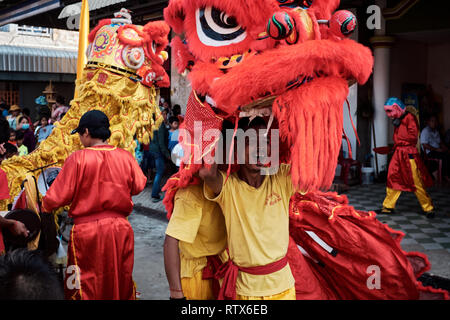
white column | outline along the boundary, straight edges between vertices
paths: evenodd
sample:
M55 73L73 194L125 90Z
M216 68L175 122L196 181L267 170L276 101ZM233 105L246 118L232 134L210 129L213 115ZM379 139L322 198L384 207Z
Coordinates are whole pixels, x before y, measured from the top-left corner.
M395 38L383 36L376 36L370 39L370 40L374 48L374 60L373 83L374 120L374 124L375 132L371 131L372 139L372 149L375 147L388 146L388 118L384 110L384 104L389 96L390 74L390 47L394 41ZM378 163L378 171L380 172L387 169L387 155L374 154L374 167L376 164L376 160Z
M171 81L170 88L170 97L172 106L176 104L180 105L183 116L186 112L187 103L191 90L191 86L189 81L187 78L187 72L183 75L179 74L176 66L175 65L175 56L171 48L171 62L170 83ZM172 35L176 35L173 32Z
M171 72L170 79L171 83L170 88L171 88L170 93L172 106L176 104L180 104L182 114L186 114L186 108L188 99L191 91L191 87L186 75L182 75L178 73L176 66L175 66L172 57Z
M356 159L358 142L357 143L356 135L352 126L351 121L353 121L356 130L357 128L357 118L356 114L357 108L357 92L358 88L357 84L354 84L349 87L349 93L347 97L348 103L349 101L350 111L347 105L347 102L344 102L343 107L343 128L349 140L352 153L353 159ZM344 138L342 141L342 146L346 157L349 157L349 152L347 143Z
M374 157L373 165L376 171L376 165L378 165L378 173L387 169L387 155L381 155L373 152L374 147L388 146L388 118L384 110L384 104L389 96L390 80L390 48L394 42L394 38L386 35L386 22L381 13L379 29L375 29L375 36L370 39L373 48L374 54L373 87L374 118L373 122L375 130L371 129L372 145L372 153ZM386 0L376 0L374 3L382 9L386 8Z

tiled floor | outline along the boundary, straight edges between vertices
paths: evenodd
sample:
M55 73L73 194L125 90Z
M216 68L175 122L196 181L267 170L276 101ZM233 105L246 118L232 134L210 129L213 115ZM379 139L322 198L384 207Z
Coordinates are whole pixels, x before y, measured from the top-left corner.
M446 249L450 254L450 188L446 187L433 187L428 190L435 206L436 217L428 220L422 212L416 197L413 193L403 192L397 202L396 213L388 215L385 214L376 216L380 221L388 224L391 228L405 232L405 237L401 245L419 244L427 250L431 250ZM385 186L382 184L375 184L367 186L359 186L351 187L346 193L350 202L356 209L363 210L375 210L381 208L385 195Z

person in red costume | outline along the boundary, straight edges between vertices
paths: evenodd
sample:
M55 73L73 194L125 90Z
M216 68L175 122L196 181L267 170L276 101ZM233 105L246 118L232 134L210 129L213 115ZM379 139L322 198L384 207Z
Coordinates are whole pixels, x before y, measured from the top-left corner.
M419 131L419 127L418 122L415 116L407 111L405 106L399 98L391 97L386 102L384 108L387 116L393 120L394 128L394 153L389 165L387 181L386 197L383 203L383 208L376 213L394 213L395 205L402 191L414 192L427 218L434 218L435 215L433 203L425 188L432 185L432 180L420 156L417 146Z
M133 156L127 151L108 144L106 140L110 137L109 121L106 115L98 110L92 110L85 113L81 118L78 126L71 134L78 133L85 148L75 152L68 157L61 171L47 192L42 204L44 213L70 204L69 216L74 219L74 226L72 230L68 247L68 267L66 272L65 291L66 299L100 300L135 299L135 289L132 277L134 258L134 233L126 217L131 213L133 205L131 196L139 194L146 186L146 178Z

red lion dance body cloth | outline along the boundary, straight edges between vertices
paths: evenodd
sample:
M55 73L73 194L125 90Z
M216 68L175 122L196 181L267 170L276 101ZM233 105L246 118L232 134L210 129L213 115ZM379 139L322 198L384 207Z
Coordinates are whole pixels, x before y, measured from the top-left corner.
M348 11L335 11L339 4L337 0L296 1L292 0L252 0L246 1L218 0L171 0L164 13L165 19L176 34L184 34L184 39L175 36L171 42L173 58L180 73L188 71L192 89L182 127L186 134L180 133L180 141L186 153L179 172L165 184L166 195L164 201L170 218L176 190L199 182L194 175L203 165L201 160L212 150L217 140L205 134L208 129L221 129L224 118L235 123L240 116L258 114L262 106L269 107L280 133L280 161L291 164L291 182L302 193L297 193L290 199L290 242L287 258L296 281L297 299L417 299L427 294L445 296L446 292L423 288L415 279L430 266L424 254L405 254L400 247L402 233L391 230L375 218L375 213L359 212L349 205L345 196L319 191L328 190L333 180L343 132L343 108L351 82L365 83L372 72L373 58L369 49L347 38L356 26L356 18ZM379 266L382 277L382 289L374 289L367 283L371 266ZM202 138L201 144L195 138L199 133ZM186 132L194 137L194 141L188 139ZM201 121L203 126L199 128L195 121Z

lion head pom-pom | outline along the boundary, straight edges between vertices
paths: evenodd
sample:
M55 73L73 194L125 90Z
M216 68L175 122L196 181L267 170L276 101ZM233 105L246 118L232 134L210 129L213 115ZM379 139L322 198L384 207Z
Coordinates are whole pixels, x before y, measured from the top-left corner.
M329 22L330 30L332 34L340 38L344 38L350 36L356 28L357 22L355 15L351 12L346 10L339 10L334 13Z
M290 36L294 29L294 22L291 16L287 12L281 11L277 11L279 12L274 13L270 19L267 25L267 32L270 37L276 40L281 40L286 38Z

